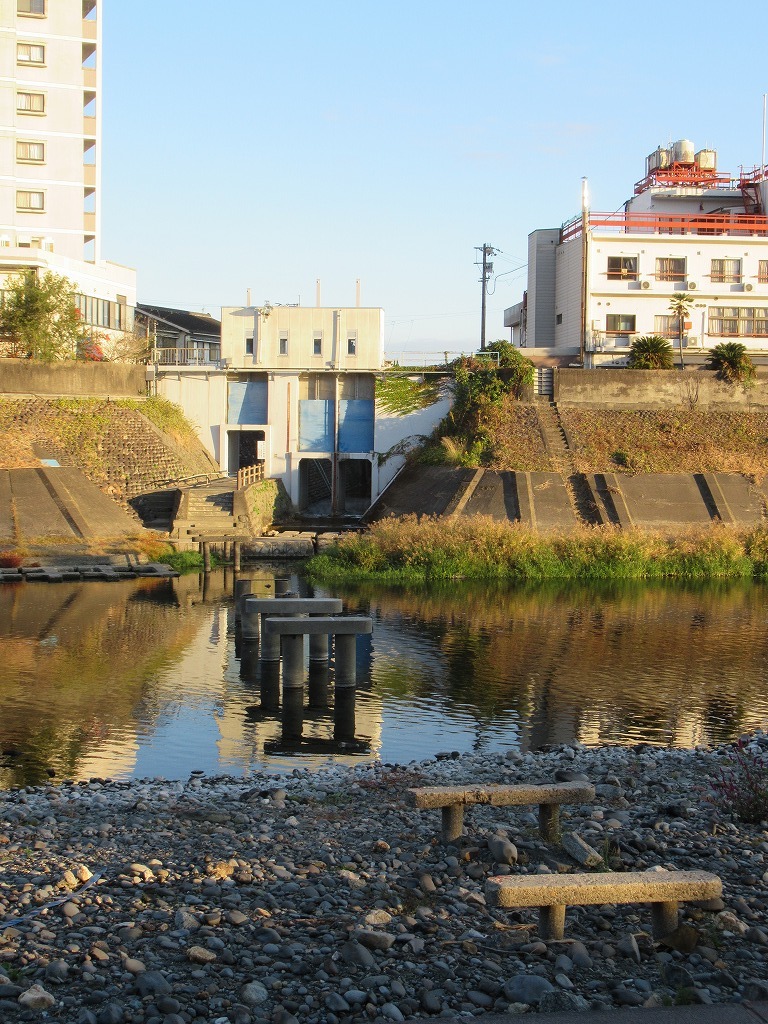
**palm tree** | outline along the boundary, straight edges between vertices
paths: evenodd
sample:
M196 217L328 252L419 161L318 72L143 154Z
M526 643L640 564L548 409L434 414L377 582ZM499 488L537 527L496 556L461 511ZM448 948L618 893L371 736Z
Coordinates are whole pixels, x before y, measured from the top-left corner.
M693 297L686 293L682 293L674 296L670 302L669 308L675 317L677 322L678 339L680 358L680 368L685 369L683 353L683 343L684 323L690 314L690 308L694 301Z
M716 371L719 378L729 383L734 384L740 383L744 386L748 386L753 383L756 375L755 365L747 353L746 345L736 342L724 342L716 345L707 358L707 368Z
M636 339L632 344L628 362L629 368L642 369L672 369L674 364L672 346L667 339L659 335L648 335Z

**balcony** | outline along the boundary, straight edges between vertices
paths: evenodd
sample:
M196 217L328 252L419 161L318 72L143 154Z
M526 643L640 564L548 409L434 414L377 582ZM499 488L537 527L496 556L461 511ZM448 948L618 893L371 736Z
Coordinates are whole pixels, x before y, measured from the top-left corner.
M95 164L83 164L83 183L86 188L92 189L96 187L96 177L97 177Z
M94 68L83 68L83 85L85 89L91 90L95 90L97 86L97 70Z
M95 138L97 131L97 120L95 116L90 116L84 115L83 120L83 135L90 138Z
M768 237L768 216L730 212L684 214L678 213L661 215L656 213L618 211L609 213L592 212L588 216L588 227L592 231L621 234L720 236L749 236ZM580 214L561 226L560 237L561 243L581 237L582 229L582 218Z
M84 212L84 232L88 235L96 235L96 214L92 212Z
M152 348L151 361L160 366L187 367L207 367L220 368L221 364L220 346L204 344L194 348Z
M95 42L97 41L98 31L98 22L94 19L84 19L82 22L82 39Z

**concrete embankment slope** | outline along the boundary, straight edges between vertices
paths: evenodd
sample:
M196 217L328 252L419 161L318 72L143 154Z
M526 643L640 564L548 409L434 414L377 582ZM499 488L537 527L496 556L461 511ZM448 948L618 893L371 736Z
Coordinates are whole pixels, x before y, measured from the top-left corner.
M47 538L61 538L69 540L114 539L134 537L142 531L141 526L76 469L39 467L34 469L0 470L0 544L22 543Z
M718 522L746 528L765 521L768 492L766 481L757 486L738 473L664 474L563 474L555 472L533 472L477 470L439 466L423 467L411 467L395 480L368 516L370 522L391 515L433 515L446 517L484 515L499 521L518 521L542 532L568 532L581 524L605 524L649 530L676 530Z

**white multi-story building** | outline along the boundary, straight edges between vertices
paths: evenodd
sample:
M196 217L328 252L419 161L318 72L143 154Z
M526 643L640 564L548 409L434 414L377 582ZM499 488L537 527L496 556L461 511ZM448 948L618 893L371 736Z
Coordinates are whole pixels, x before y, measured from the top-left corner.
M684 328L685 362L702 361L710 348L723 341L740 341L756 356L768 355L768 166L741 173L737 179L718 171L716 152L696 149L687 139L659 148L646 159L646 175L635 184L633 195L617 213L596 213L587 208L559 228L535 230L529 237L528 287L522 302L506 310L504 324L511 329L511 341L527 349L534 362L592 366L624 364L634 338L654 334L678 340L678 324L669 304L683 293L692 298Z
M25 269L49 270L70 279L80 294L80 307L85 323L102 332L130 330L136 294L135 271L100 259L101 100L100 17L101 0L0 0L0 196L0 287L7 276Z

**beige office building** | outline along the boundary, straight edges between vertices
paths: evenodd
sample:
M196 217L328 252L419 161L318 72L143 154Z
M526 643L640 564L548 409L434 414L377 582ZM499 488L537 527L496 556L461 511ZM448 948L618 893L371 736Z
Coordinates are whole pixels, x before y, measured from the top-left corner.
M130 328L136 288L134 271L102 260L100 251L101 103L101 0L0 0L0 278L28 267L52 271L71 279L81 294L81 308L86 323L105 332Z

